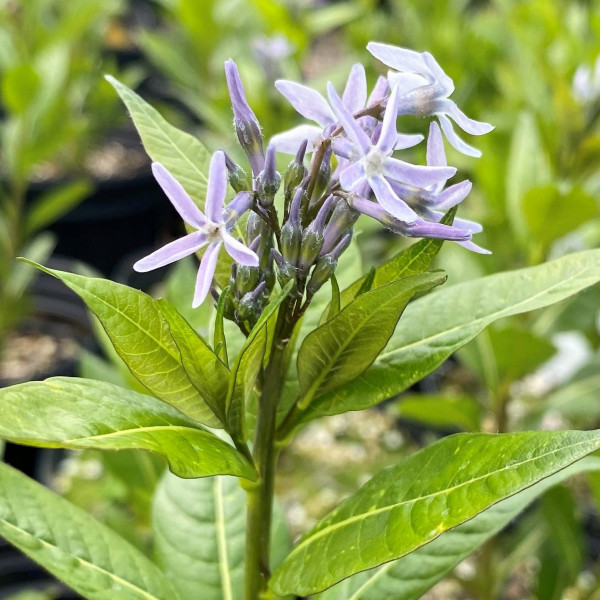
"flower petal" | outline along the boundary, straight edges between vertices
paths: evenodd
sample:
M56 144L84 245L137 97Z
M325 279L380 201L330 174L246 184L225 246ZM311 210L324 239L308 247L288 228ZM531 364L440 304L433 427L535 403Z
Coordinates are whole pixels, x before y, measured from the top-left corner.
M436 196L434 202L430 205L436 209L447 210L455 206L464 200L470 192L472 188L472 184L469 180L465 180L449 187Z
M353 114L364 108L367 100L367 84L365 70L362 64L356 63L351 69L342 98L342 103L351 114Z
M453 101L445 100L443 103L443 110L467 133L474 135L483 135L492 131L495 127L490 124L472 119L466 116Z
M406 234L415 237L422 237L455 241L466 241L470 239L471 234L468 232L455 227L427 221L420 219L407 226Z
M471 251L481 254L492 254L492 252L486 249L479 246L471 241L467 241L463 242L458 242L459 245Z
M361 181L365 179L366 175L364 165L361 161L350 164L341 171L339 177L340 183L343 189L347 191L351 190Z
M357 160L360 156L355 146L348 138L342 137L333 138L331 146L335 155L346 159L353 160Z
M136 272L147 272L167 265L192 254L207 244L207 237L205 233L198 231L187 235L168 244L156 251L136 262L133 267Z
M405 134L397 133L397 139L396 144L393 150L401 150L410 148L415 146L419 144L425 137L421 134Z
M228 180L224 152L219 150L212 155L209 167L209 171L207 193L205 207L206 216L214 223L223 223L223 203L226 195Z
M361 151L363 155L367 154L371 147L371 142L368 136L362 129L353 116L347 111L330 81L328 84L328 93L331 105L346 134L350 139Z
M427 153L426 160L428 166L447 166L447 161L442 136L439 125L435 121L431 121L427 145Z
M163 165L157 162L153 162L151 168L155 178L168 198L183 220L190 225L197 228L203 227L206 223L206 219L204 215L185 191L183 187Z
M389 155L393 152L396 145L398 136L396 127L398 103L398 88L394 87L388 101L383 120L381 134L377 143L377 147L384 155Z
M466 155L478 158L481 157L481 151L465 143L455 132L449 119L443 114L437 114L442 130L450 144L458 151Z
M442 89L442 94L445 96L449 96L455 89L453 81L443 70L434 57L428 52L423 52L423 59L429 71L433 76L436 82Z
M395 86L399 88L400 97L403 97L410 92L420 87L431 85L430 81L421 75L410 73L398 73L394 71L388 71L388 78L390 86L394 87Z
M297 112L306 118L317 123L323 127L335 121L335 117L324 97L317 91L305 86L292 81L284 80L276 80L275 86L286 98L290 102Z
M256 253L248 248L246 246L229 234L224 232L222 238L228 253L235 261L243 265L248 266L255 267L259 266L259 259Z
M275 135L270 140L269 144L276 147L277 151L287 154L296 154L300 145L304 140L308 140L306 152L312 152L314 143L318 136L322 133L323 129L317 126L305 124Z
M254 200L253 192L243 191L238 193L224 209L224 219L226 220L227 228L231 228L235 223L245 212L251 208Z
M410 207L395 194L390 185L382 176L369 177L369 183L380 205L389 213L401 221L408 223L415 221L418 216Z
M426 74L430 75L429 69L424 60L423 54L415 51L377 42L369 42L366 49L376 58L388 66L398 71Z
M398 159L387 157L383 164L383 174L391 179L419 187L425 187L448 179L454 175L457 170L453 167L432 167L420 165L414 165Z
M217 241L210 244L203 255L198 272L196 280L195 290L192 308L198 308L204 301L209 292L216 267L218 256L221 246L221 242Z

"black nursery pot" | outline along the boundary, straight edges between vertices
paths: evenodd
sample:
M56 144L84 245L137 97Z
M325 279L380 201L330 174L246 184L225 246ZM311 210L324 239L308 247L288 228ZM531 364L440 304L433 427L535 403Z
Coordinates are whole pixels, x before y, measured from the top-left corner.
M51 226L50 230L56 234L57 238L56 254L72 258L86 263L100 271L104 275L109 276L124 258L142 249L151 249L159 236L173 221L172 213L149 169L144 173L125 179L116 179L97 182L95 192L74 209Z

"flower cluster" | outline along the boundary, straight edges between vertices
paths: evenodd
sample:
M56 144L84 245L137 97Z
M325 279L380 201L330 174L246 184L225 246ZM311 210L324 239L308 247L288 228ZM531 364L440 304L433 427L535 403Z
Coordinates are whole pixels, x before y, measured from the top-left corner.
M225 315L247 331L256 322L278 278L281 286L293 279L299 315L316 292L333 274L340 256L351 242L353 225L361 214L375 219L394 232L407 236L452 240L476 252L487 253L471 241L472 235L482 230L479 224L457 218L451 226L440 222L445 211L459 204L472 190L469 180L447 185L457 170L447 165L443 135L456 150L473 157L481 153L463 141L454 130L452 121L468 134L481 135L490 131L493 126L468 118L449 97L455 87L432 55L372 42L366 48L392 71L378 79L369 96L364 66L357 64L352 68L341 98L330 82L327 87L327 99L318 92L296 82L280 80L275 85L301 115L313 123L273 136L265 152L260 124L248 104L237 68L232 60L226 62L225 69L234 115L234 129L250 164L250 174L219 149L212 157L204 213L198 208L171 174L160 164L153 165L154 175L185 222L195 231L140 260L134 268L148 271L187 256L206 246L198 274L194 306L201 304L210 291L221 245L234 260L224 303ZM434 117L428 133L426 165L416 165L401 159L396 153L422 143L424 136L397 131L398 116ZM295 155L282 176L277 170L276 152ZM224 207L228 183L237 195ZM232 236L234 228L245 232L243 241ZM244 226L239 219L248 212Z

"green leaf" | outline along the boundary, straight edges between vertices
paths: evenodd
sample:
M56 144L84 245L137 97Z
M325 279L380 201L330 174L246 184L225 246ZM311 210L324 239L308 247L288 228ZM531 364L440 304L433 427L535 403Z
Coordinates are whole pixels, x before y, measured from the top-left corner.
M224 316L225 304L229 291L229 286L222 290L217 306L214 333L214 345L216 353L224 363L225 365L229 365L228 360L227 342L224 329Z
M87 306L97 317L106 331L115 349L135 378L143 384L152 394L176 408L186 415L211 427L223 427L190 380L181 362L180 351L171 334L169 326L160 311L157 304L150 296L132 288L103 279L85 277L70 273L49 269L27 260L33 266L59 279L83 299Z
M523 198L523 211L529 229L534 239L546 247L554 241L568 233L598 214L598 205L595 199L577 186L567 193L562 193L554 184L530 189Z
M519 115L511 141L510 150L506 171L506 210L513 230L519 243L524 247L527 241L527 223L524 217L523 200L527 191L535 187L544 185L550 182L552 175L550 163L545 149L542 142L538 126L535 117L532 113L524 111Z
M374 282L376 271L376 267L371 267L370 271L363 280L360 287L357 292L355 298L357 298L367 292L371 290Z
M181 184L192 198L202 207L206 196L208 167L211 155L197 138L172 126L151 106L147 103L137 94L111 76L105 77L116 90L130 112L145 148L151 159L164 165Z
M158 488L153 503L153 526L157 559L158 563L176 586L183 600L243 600L243 589L246 513L246 494L233 477L217 477L209 479L187 480L179 479L167 473ZM290 541L282 512L275 507L272 540L272 568L278 566L289 550Z
M39 484L5 464L0 464L0 535L68 585L74 590L89 600L175 600L180 597L165 576L152 562L112 530L98 522L88 514Z
M327 314L326 320L329 320L335 316L339 312L341 308L340 303L341 300L340 295L340 288L335 275L332 275L330 279L332 291L332 297Z
M445 438L406 459L395 467L381 471L355 494L343 502L301 539L272 577L272 589L279 594L293 593L304 595L320 592L347 577L401 557L432 541L445 532L471 519L498 502L559 471L600 447L600 431L586 432L530 432L510 434L460 434Z
M240 351L231 370L227 400L227 419L231 435L237 441L246 441L246 403L251 394L262 366L268 334L266 326L271 316L275 314L280 305L290 292L296 283L290 280L276 297L271 300L252 329Z
M189 324L168 301L162 299L157 301L158 308L168 323L171 334L180 351L182 364L191 382L200 393L206 403L223 424L225 423L225 410L229 373L228 369L203 339L192 328Z
M1 93L3 102L9 111L18 115L25 113L33 104L40 89L41 81L38 74L32 65L28 64L19 64L4 72L1 81Z
M478 431L480 427L480 421L482 413L482 406L476 399L469 396L452 396L420 394L402 396L394 405L391 410L395 416L424 425L444 429L457 427L466 431Z
M30 234L38 230L46 227L68 212L83 200L93 189L91 183L86 180L76 180L52 190L36 200L26 217L26 228Z
M440 290L411 303L386 348L370 368L352 382L315 400L303 416L303 422L322 416L337 414L369 407L398 394L433 371L449 356L473 338L488 325L497 319L541 308L558 302L600 281L600 250L592 250L569 255L543 265L489 276Z
M439 538L398 560L387 563L381 567L357 574L315 597L315 600L380 600L384 598L392 598L396 600L418 600L429 589L480 546L506 526L533 501L549 489L570 477L588 471L595 475L600 471L600 459L596 457L589 457L579 461L517 494L502 501L481 513L473 519L443 534Z
M57 377L41 382L31 382L0 389L0 411L3 416L0 425L0 437L17 443L45 447L93 448L109 450L131 449L136 448L151 451L166 458L172 471L181 477L190 478L222 474L230 474L252 479L256 478L253 467L230 445L160 400L104 382L74 378Z
M377 288L405 277L425 272L429 269L442 246L443 240L425 238L398 253L390 260L375 269L371 289ZM371 273L358 279L341 292L341 306L345 306L356 296L367 277L371 276ZM448 225L452 224L457 208L455 207L446 213L440 222Z
M385 346L393 333L399 319L411 298L418 293L426 291L445 282L445 276L441 273L427 273L405 278L365 293L358 297L330 320L307 336L299 350L297 362L299 379L302 397L299 406L306 409L313 397L323 394L355 378L369 366Z

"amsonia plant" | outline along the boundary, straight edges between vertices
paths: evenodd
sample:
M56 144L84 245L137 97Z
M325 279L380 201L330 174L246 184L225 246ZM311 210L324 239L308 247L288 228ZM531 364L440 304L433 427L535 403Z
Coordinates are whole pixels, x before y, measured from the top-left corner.
M88 599L281 599L295 595L332 599L416 599L550 486L574 473L598 468L597 459L584 457L600 448L600 431L554 431L449 436L376 475L289 548L283 519L273 500L278 456L301 426L320 417L364 409L396 395L424 377L496 319L548 306L600 281L600 250L583 252L523 270L497 274L444 289L445 274L428 270L445 239L463 245L467 250L486 253L470 239L481 229L477 223L455 218L456 207L470 193L470 181L447 184L457 171L446 163L444 139L467 156L480 154L456 133L456 126L471 135L487 134L493 127L467 117L451 99L453 84L432 55L371 42L367 50L392 70L368 92L364 68L355 64L342 95L330 84L326 96L295 82L277 81L277 88L310 123L274 136L265 149L258 119L248 105L235 63L225 63L238 141L248 157L249 169L235 163L222 149L210 154L197 139L173 127L129 88L109 78L130 111L152 161L155 178L188 227L188 234L135 263L138 271L152 270L198 252L201 257L192 305L212 302L216 307L211 339L201 336L169 302L113 282L42 268L78 293L103 326L114 347L146 394L87 379L61 377L0 390L0 436L13 442L49 447L146 450L163 456L170 466L154 498L155 563L92 517L7 466L0 465L0 534ZM354 252L353 227L361 214L374 219L398 235L423 238L346 287L338 285L338 265ZM421 135L397 132L398 118L431 117L424 166L404 161L399 153L424 141ZM284 173L277 172L277 151L294 155Z

